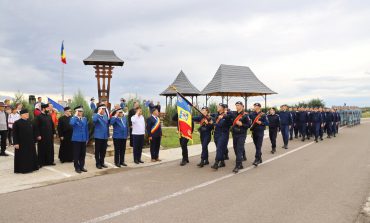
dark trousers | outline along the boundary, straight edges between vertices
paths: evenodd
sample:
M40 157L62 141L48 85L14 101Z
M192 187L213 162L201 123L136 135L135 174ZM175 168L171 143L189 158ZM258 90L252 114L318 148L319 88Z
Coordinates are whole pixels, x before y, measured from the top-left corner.
M151 159L158 159L159 157L159 153L161 141L161 137L152 137L152 139L150 143L150 149L151 155Z
M321 127L320 123L313 123L311 128L312 128L313 131L312 131L315 138L316 141L320 135L320 131Z
M7 130L4 130L0 131L0 136L1 140L0 143L1 149L1 153L5 153L6 147L7 134L8 132Z
M301 123L299 126L299 131L302 137L302 139L305 139L306 135L306 131L307 127L306 123Z
M133 135L133 153L134 161L141 161L142 151L142 150L144 143L144 135Z
M269 130L269 136L273 150L274 149L276 148L276 137L277 139L278 128L270 127Z
M114 160L116 165L125 163L124 162L126 146L126 139L117 139L113 138L114 150Z
M236 134L234 135L233 136L233 145L236 157L236 165L241 165L242 163L245 149L244 146L245 146L246 134Z
M331 122L327 122L326 125L326 127L327 135L330 136L332 135L332 123Z
M299 129L297 124L294 124L294 134L295 138L298 138L298 135Z
M13 132L12 128L9 128L8 131L8 137L9 145L13 145Z
M179 139L182 151L182 160L187 161L189 161L188 156L188 150L187 146L189 139L182 137Z
M133 147L133 138L132 131L132 127L129 128L130 142L130 147Z
M202 148L201 159L204 160L208 160L208 146L211 140L211 132L200 132L200 136Z
M281 132L284 144L284 145L288 145L289 139L289 126L287 125L281 125Z
M263 142L264 132L264 130L260 130L258 131L254 130L252 135L254 144L256 149L255 158L257 159L261 159L262 155L262 150L261 150Z
M99 166L104 165L104 161L106 153L107 147L107 139L99 139L95 138L95 153L96 165Z
M294 127L292 124L291 127L289 129L289 138L292 139L293 137L294 131Z
M216 148L216 161L224 161L225 159L225 153L227 148L228 142L228 132L224 132L226 133L219 134L217 139ZM216 141L216 137L215 135L215 139Z
M84 168L85 163L86 149L86 142L80 142L72 141L73 148L73 152L74 166L76 170L80 170Z

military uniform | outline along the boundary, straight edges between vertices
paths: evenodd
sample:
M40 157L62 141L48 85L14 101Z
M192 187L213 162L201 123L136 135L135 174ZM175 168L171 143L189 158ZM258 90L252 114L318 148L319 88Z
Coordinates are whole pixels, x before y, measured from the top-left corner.
M209 115L207 118L203 116L196 116L198 117L193 117L193 119L195 122L199 122L200 126L198 130L200 134L201 146L202 144L201 162L197 165L200 167L202 167L209 164L208 150L208 146L211 140L212 136L213 126L214 128L213 123L209 123L213 120L212 119Z
M269 125L269 137L271 142L272 148L271 154L272 153L273 155L276 151L276 142L277 134L280 129L280 122L279 115L277 114L268 114L267 117Z
M302 141L305 141L307 125L308 121L308 115L306 111L305 111L302 110L297 113L297 123L299 130L300 133L302 137Z
M249 117L250 117L252 124L251 128L253 141L256 149L255 158L255 162L254 160L253 165L258 166L258 164L262 163L262 152L261 150L263 142L264 135L264 131L267 125L268 125L268 121L266 115L261 111L257 112L252 112ZM257 106L261 107L260 103L256 103L255 106ZM259 124L256 122L260 121L261 123Z
M289 128L293 123L292 117L290 112L286 111L281 111L280 113L279 111L280 124L280 128L283 139L284 144L283 148L288 149L289 135Z

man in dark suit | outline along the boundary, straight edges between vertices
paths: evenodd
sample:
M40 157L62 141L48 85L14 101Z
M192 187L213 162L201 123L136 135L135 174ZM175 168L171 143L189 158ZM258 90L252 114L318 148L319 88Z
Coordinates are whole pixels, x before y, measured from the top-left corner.
M161 124L159 116L158 106L153 106L155 107L151 109L152 114L147 120L147 125L146 129L147 133L150 143L151 160L152 162L161 161L159 158L159 154L161 139L162 135Z
M6 142L8 130L8 115L5 111L5 109L6 105L2 102L0 102L0 132L1 144L0 142L1 147L0 156L7 156L9 155L5 153L6 147Z

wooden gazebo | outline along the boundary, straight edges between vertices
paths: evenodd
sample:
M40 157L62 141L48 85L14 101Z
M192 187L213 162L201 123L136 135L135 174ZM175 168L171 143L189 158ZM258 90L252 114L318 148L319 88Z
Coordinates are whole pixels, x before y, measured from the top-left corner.
M212 80L208 84L201 93L206 96L206 106L208 101L211 96L222 96L222 103L226 98L226 103L228 104L230 97L242 97L245 102L245 106L247 106L247 102L249 97L256 96L263 96L265 103L265 109L267 102L267 95L276 94L277 93L268 88L265 84L261 82L251 70L249 67L241 66L230 65L226 65L222 64L218 69Z
M114 66L123 66L124 61L117 57L113 50L94 50L90 56L83 60L85 65L94 65L96 75L95 76L97 79L98 95L99 103L103 98L107 100L109 105L110 85L110 81L112 77Z
M196 100L196 105L197 103L197 97L202 94L201 93L189 80L182 70L181 70L174 81L170 86L174 86L181 93L185 96L187 96L191 98L192 103L194 103L194 96ZM176 96L176 92L170 87L169 87L159 95L167 97L166 98L166 106L168 105L167 102L168 102L167 98L171 99L169 100L170 104L172 105L172 99Z

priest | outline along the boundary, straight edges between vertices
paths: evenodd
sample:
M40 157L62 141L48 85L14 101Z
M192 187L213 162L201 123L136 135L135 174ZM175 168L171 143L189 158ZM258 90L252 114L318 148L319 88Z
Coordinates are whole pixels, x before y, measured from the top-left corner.
M21 118L13 124L13 137L15 150L14 154L14 173L27 173L32 172L38 169L38 161L36 151L36 142L32 123L28 120L29 114L27 109L21 109L20 114Z
M58 129L58 135L60 139L60 143L59 156L58 154L59 159L62 163L67 162L72 162L73 160L73 150L72 143L71 139L72 139L73 128L70 124L71 117L72 113L72 111L70 107L65 107L64 110L64 115L59 118L57 131Z

